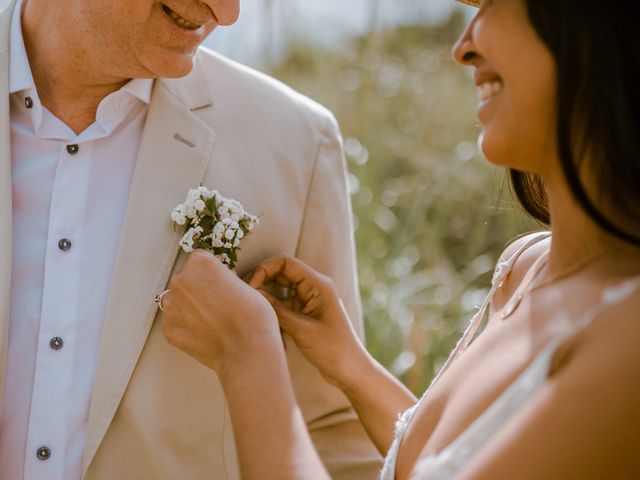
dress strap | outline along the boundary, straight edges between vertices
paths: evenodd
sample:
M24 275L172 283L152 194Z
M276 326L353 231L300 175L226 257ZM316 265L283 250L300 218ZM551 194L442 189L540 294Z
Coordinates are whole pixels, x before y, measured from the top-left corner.
M460 344L456 346L456 350L464 350L471 342L474 338L480 326L495 292L498 288L502 287L506 278L511 272L515 263L522 254L531 247L539 242L548 238L551 236L551 232L545 231L536 234L523 245L505 261L498 263L494 272L491 289L485 298L477 313L473 316L468 327L462 336Z
M480 307L476 313L471 319L463 334L458 341L444 364L433 379L423 396L426 396L436 382L449 366L458 353L466 348L472 341L481 324L489 304L496 289L501 287L504 281L511 271L518 258L529 248L552 235L550 231L542 231L532 235L532 237L505 261L499 262L495 269L492 281L492 286Z
M543 232L539 232L528 241L506 260L498 263L493 275L492 282L493 290L502 286L506 278L511 272L515 263L522 254L523 253L532 246L551 236L551 232L545 231Z
M599 302L587 311L575 322L566 327L554 342L557 346L587 327L599 316L608 309L621 303L629 298L640 290L640 275L626 280L604 290L601 295Z

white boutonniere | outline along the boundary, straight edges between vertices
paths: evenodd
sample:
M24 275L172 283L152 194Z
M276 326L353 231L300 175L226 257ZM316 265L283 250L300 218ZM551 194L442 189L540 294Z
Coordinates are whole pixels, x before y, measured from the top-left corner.
M204 187L189 190L185 202L176 206L171 213L171 220L180 226L187 225L187 231L179 242L179 246L186 252L190 253L195 249L204 249L210 251L221 261L231 269L235 267L237 260L237 254L241 240L250 233L259 222L259 218L245 211L243 206L238 201L224 197L215 190L211 191Z

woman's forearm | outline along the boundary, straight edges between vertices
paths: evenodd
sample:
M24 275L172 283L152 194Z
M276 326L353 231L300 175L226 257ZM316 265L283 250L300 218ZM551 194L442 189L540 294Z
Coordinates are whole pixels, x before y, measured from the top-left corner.
M417 399L406 387L366 352L350 365L349 374L345 374L337 384L349 399L357 413L363 426L381 454L386 455L394 437L395 422L400 414L415 404Z
M365 429L380 452L385 455L393 439L395 421L400 413L415 404L416 399L402 384L373 359L359 339L347 312L332 281L297 259L285 256L276 256L262 263L254 272L248 283L254 288L261 288L268 283L286 280L291 285L295 285L296 302L283 302L263 291L276 313L280 326L290 335L303 355L314 365L326 379L338 387L347 395L358 414Z
M220 369L220 379L229 407L242 476L244 480L276 480L329 479L309 436L302 415L294 397L284 356L281 351L270 351L263 346L259 351L260 358L252 360L248 355L257 355L253 353L240 356L232 365Z

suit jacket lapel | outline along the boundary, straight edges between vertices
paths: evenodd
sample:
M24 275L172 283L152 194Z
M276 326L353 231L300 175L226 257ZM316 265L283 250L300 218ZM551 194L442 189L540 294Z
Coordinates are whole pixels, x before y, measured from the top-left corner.
M10 137L9 96L9 41L10 25L14 2L10 2L0 13L0 411L2 410L3 394L7 352L10 306L11 275L12 267L12 199Z
M195 70L185 79L156 81L138 158L112 280L112 286L103 328L102 338L89 415L87 438L83 461L83 476L101 442L118 407L157 312L154 296L164 289L177 255L180 232L175 229L169 217L172 208L184 199L189 189L199 186L205 173L213 146L214 132L193 113L212 104L206 85Z

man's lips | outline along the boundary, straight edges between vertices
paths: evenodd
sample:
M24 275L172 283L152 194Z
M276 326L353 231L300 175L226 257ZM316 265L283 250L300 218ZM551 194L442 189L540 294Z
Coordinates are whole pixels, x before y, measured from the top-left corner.
M170 8L166 4L162 3L162 8L165 14L173 20L179 25L184 28L191 30L195 30L199 28L210 20L200 22L194 19L187 19Z

